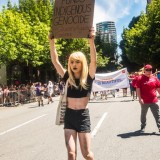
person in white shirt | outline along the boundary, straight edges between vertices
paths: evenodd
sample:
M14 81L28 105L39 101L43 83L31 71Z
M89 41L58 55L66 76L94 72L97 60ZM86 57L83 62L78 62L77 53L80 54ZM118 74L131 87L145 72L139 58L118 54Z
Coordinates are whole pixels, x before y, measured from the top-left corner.
M53 103L52 97L53 91L53 87L54 87L52 82L50 81L49 81L47 86L48 94L48 105L50 102Z

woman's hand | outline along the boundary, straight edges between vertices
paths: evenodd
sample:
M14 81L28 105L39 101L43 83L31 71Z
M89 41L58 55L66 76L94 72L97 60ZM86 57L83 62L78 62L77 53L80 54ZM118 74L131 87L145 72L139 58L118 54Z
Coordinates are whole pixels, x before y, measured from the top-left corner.
M96 35L95 32L95 30L93 26L89 31L89 40L94 40Z
M143 105L144 103L142 99L140 97L139 102L139 103Z
M54 40L54 36L52 32L50 32L48 36L49 41Z

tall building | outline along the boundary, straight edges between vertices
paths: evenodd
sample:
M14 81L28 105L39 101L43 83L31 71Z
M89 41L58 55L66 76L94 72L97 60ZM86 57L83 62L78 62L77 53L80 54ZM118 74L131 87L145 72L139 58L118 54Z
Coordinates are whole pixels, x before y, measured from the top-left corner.
M117 43L117 37L115 25L115 22L111 21L105 21L103 22L97 23L96 25L97 35L99 35L101 39L102 39L109 42L110 43L112 42Z
M147 0L147 4L150 4L152 0Z

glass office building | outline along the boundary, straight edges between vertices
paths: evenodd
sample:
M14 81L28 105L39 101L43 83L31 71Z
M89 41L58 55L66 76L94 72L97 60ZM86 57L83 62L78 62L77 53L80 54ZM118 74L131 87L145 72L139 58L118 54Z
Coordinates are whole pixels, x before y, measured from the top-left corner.
M105 21L103 22L97 23L96 25L97 35L99 35L101 39L103 39L108 42L110 43L112 42L117 43L117 37L115 25L115 22L111 21Z

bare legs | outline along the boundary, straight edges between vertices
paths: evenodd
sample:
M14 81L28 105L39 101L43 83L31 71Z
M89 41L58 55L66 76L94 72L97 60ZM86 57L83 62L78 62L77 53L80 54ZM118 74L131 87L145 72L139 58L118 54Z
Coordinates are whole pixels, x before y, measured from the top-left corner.
M79 141L81 150L83 157L87 160L94 160L94 156L90 149L91 145L91 140L90 133L78 133Z
M64 131L65 137L65 141L68 154L68 160L76 160L77 152L76 146L77 140L77 132L73 130L69 129L65 129Z
M90 150L90 146L91 142L90 133L78 133L75 131L70 129L66 129L64 130L65 132L65 139L68 155L68 160L76 160L77 154L77 145L76 147L77 141L77 135L78 135L80 146L83 157L87 160L94 160L93 155L93 154Z

